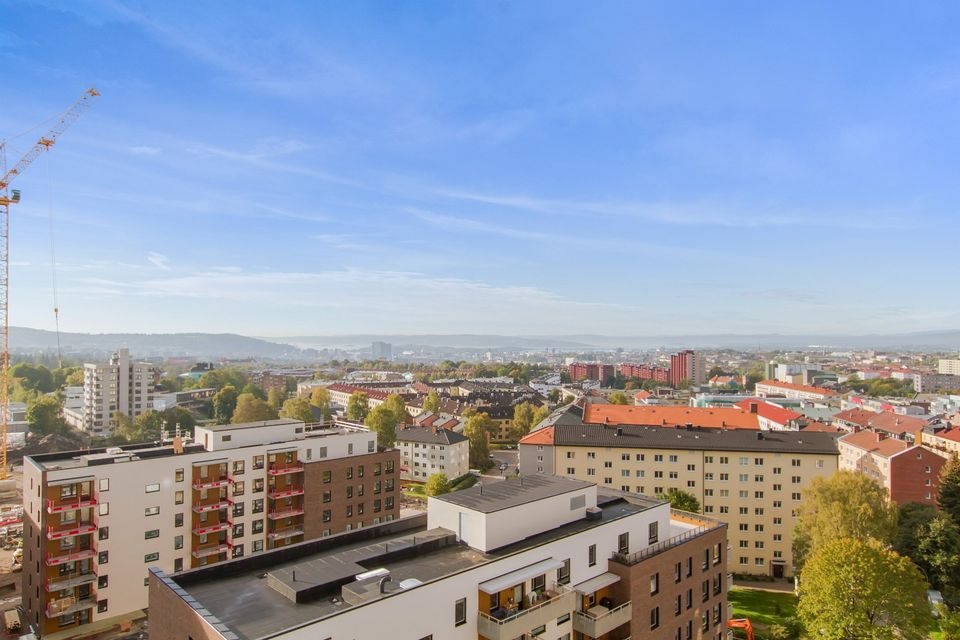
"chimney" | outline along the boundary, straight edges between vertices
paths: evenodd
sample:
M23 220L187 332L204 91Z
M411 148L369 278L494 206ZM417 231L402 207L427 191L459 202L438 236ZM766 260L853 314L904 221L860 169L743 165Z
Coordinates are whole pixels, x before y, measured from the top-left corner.
M757 414L758 412L758 403L754 402L751 402L749 406L750 408L750 413L753 414Z
M879 442L885 439L886 435L880 432L876 432L876 441Z

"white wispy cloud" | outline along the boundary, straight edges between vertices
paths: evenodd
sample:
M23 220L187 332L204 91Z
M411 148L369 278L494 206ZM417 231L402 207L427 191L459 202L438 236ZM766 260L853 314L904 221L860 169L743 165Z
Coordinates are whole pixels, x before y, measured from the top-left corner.
M162 153L162 149L155 146L141 145L129 147L130 152L136 155L147 156L155 156Z
M151 251L147 255L147 260L157 268L164 271L171 271L168 257L160 253Z

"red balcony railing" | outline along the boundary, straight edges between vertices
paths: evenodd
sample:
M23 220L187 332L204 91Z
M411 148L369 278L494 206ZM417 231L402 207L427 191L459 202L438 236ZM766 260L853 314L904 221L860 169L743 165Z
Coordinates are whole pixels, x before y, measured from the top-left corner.
M63 554L47 554L45 558L45 564L48 566L56 566L67 563L94 557L97 553L95 549L90 548Z
M298 516L303 515L305 511L303 508L293 508L280 511L275 511L268 513L267 517L272 520L278 520Z
M288 474L300 473L304 471L304 467L303 463L296 463L281 467L272 467L268 470L268 474L272 476L278 476Z
M268 496L272 499L279 499L296 496L304 494L304 487L293 486L286 489L278 490L273 490L268 493Z
M89 534L97 531L97 525L94 523L79 523L68 529L57 529L51 526L47 527L47 540L56 540Z
M98 501L92 496L83 496L75 499L57 500L48 499L46 509L49 514L60 513L95 506Z
M215 533L229 529L231 526L230 522L223 522L215 524L196 528L191 531L196 535L209 535L207 534Z

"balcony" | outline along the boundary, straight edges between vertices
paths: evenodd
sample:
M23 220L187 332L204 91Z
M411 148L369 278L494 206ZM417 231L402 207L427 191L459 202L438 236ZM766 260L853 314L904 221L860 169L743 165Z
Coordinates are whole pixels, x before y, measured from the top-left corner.
M272 541L294 537L303 535L304 533L303 529L296 527L286 529L272 532L267 535L268 539Z
M231 482L229 478L225 477L220 478L215 478L201 479L193 483L193 489L198 490L226 487Z
M78 561L96 556L96 552L94 549L90 548L59 555L49 554L45 557L45 562L46 566L58 566L65 563Z
M56 578L51 578L46 581L45 587L45 591L49 593L65 589L69 589L78 586L91 583L97 580L97 576L93 571L81 574L69 574Z
M478 634L490 640L512 640L522 636L538 626L546 624L550 621L567 614L571 614L576 608L577 595L567 586L558 586L552 597L541 600L532 606L508 615L501 619L483 612L478 612Z
M226 553L230 548L230 544L222 544L214 546L195 550L192 553L193 557L197 558L206 557L213 555L218 555L222 553Z
M92 496L84 496L79 498L61 500L57 501L50 499L47 500L47 505L46 509L49 514L61 513L96 506L98 501Z
M88 521L87 523L78 523L70 529L56 529L52 526L47 528L47 540L58 540L92 533L97 530L97 525Z
M671 509L671 518L699 525L671 538L652 544L636 553L624 554L617 552L613 553L610 560L627 566L631 566L720 528L726 528L726 523L704 516Z
M271 512L267 514L268 519L273 520L278 520L303 515L304 513L304 508L292 508L287 510Z
M278 476L288 474L300 473L304 471L304 467L302 463L297 463L283 467L275 467L268 469L268 474L271 476Z
M295 486L287 489L279 490L273 490L268 493L269 498L275 500L290 497L302 495L304 494L304 488Z
M229 499L224 498L217 502L213 503L196 505L192 507L192 511L196 513L204 513L228 508L233 503Z
M196 528L191 531L195 535L207 535L227 530L232 526L229 522L223 522Z
M578 611L574 614L573 623L574 630L593 638L597 638L612 631L621 625L628 624L632 617L632 607L629 601L611 609L601 606L596 606L586 611Z
M89 597L79 599L72 597L69 597L49 602L46 608L46 617L53 618L78 612L79 611L90 608L96 605L96 599Z

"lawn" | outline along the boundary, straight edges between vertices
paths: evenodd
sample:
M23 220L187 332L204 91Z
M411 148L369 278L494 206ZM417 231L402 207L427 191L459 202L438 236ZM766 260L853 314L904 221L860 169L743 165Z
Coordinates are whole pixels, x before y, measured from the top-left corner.
M760 625L767 627L773 624L782 623L784 619L794 617L798 598L793 593L787 592L772 592L735 587L729 590L728 598L733 610L732 618L749 618L754 625Z

